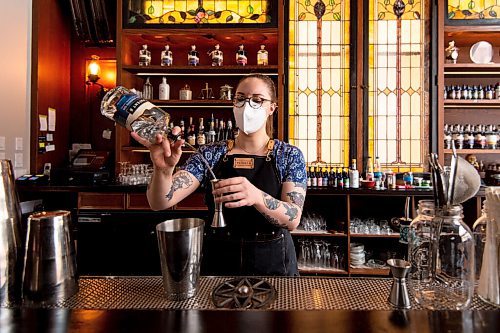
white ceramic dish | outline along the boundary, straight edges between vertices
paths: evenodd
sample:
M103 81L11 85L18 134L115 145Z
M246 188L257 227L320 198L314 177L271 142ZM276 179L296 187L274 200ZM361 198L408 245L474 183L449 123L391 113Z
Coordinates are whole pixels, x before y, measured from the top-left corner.
M493 49L492 45L488 42L484 41L481 41L476 43L471 47L470 52L470 57L473 62L477 64L486 64L491 63L493 56Z

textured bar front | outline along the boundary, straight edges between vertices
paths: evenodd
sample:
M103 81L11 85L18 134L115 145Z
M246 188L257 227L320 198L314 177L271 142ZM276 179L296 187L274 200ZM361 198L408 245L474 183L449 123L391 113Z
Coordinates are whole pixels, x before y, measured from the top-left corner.
M201 277L199 290L196 296L188 300L175 302L167 300L163 295L162 279L158 276L152 277L81 277L79 281L79 292L70 298L49 308L90 309L175 309L186 310L190 309L201 310L216 309L211 300L211 291L222 283L230 279L229 277ZM315 277L263 277L277 289L277 299L267 308L271 310L392 310L387 300L392 280L385 278L337 278ZM495 310L495 308L484 303L475 297L470 310ZM421 309L417 304L412 303L412 309Z

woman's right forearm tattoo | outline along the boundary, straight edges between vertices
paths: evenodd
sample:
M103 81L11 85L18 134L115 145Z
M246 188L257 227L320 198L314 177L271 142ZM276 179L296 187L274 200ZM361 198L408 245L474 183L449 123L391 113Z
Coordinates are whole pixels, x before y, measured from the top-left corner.
M169 201L173 198L174 192L178 190L183 188L186 189L190 187L193 183L193 182L188 172L184 171L182 171L173 176L172 183L172 184L169 192L167 193L166 197Z

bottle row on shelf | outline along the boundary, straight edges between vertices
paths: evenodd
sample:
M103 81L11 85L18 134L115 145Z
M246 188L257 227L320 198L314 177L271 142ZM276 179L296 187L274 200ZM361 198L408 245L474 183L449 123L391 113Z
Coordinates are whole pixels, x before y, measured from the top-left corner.
M224 54L217 43L212 50L207 51L212 66L223 66L224 60ZM151 66L152 56L147 44L144 44L139 52L139 60L138 62L139 66ZM160 66L172 66L174 61L173 53L170 49L170 45L165 45L165 49L161 51L160 60ZM200 63L200 52L197 50L196 45L191 45L190 49L187 53L187 65L192 66L198 66ZM248 62L248 55L243 44L240 44L235 53L235 65L245 66ZM257 65L266 66L268 65L268 52L265 48L265 44L262 44L256 54L257 60Z
M158 96L154 91L153 85L151 84L150 77L147 77L142 89L142 91L134 89L136 88L131 89L135 94L142 98L147 99L154 99L157 95L159 100L171 100L171 93L170 86L167 81L167 77L162 77L162 81L158 87ZM185 84L179 91L177 99L182 100L193 100L193 93L189 85ZM205 82L205 88L201 89L201 91L198 96L198 99L201 100L216 99L212 88ZM219 100L232 100L232 91L233 87L227 84L220 87L220 91Z
M479 124L475 125L469 124L464 125L460 124L445 124L444 129L444 145L445 149L451 149L452 141L453 141L457 149L496 149L500 148L499 144L500 130L500 125L489 124L485 125Z
M361 178L356 165L356 159L353 159L351 166L347 168L343 166L337 167L331 167L310 166L307 173L308 174L307 183L308 187L327 187L344 189L345 188L359 188L392 189L400 188L431 187L430 180L419 177L414 177L412 172L405 172L402 176L402 183L397 184L397 174L391 169L382 170L379 157L375 157L375 164L373 164L371 157L367 157L366 166L366 170Z
M189 117L187 123L183 117L177 125L181 128L180 138L184 139L189 145L196 147L200 147L204 145L219 141L230 140L234 140L235 135L232 123L232 120L217 119L216 120L212 114L207 127L205 127L204 118L199 118L198 125L193 123L193 117ZM169 126L170 128L174 128L175 124L172 121Z
M444 100L481 100L485 99L487 100L500 99L500 82L495 85L485 85L484 87L481 85L459 85L445 86L444 91Z

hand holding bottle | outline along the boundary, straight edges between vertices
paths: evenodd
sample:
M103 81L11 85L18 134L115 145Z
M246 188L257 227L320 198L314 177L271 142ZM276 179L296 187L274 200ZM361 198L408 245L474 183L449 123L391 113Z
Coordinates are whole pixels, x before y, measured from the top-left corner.
M152 162L155 169L165 170L169 170L173 171L179 161L182 154L182 146L185 140L180 140L172 141L158 133L155 137L156 142L152 143L145 139L140 137L136 132L131 132L131 136L142 145L149 149ZM172 129L172 134L176 135L180 133L181 129L177 126Z

